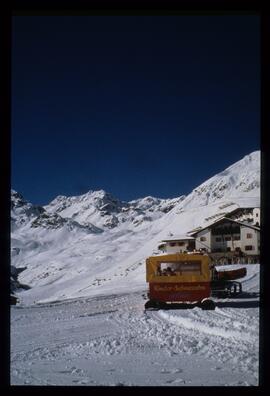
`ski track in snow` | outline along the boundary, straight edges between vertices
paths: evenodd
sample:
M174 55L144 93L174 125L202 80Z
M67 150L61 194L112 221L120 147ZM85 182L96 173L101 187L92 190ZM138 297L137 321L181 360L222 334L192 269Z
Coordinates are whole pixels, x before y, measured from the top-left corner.
M228 300L216 300L218 305L215 311L203 311L197 307L190 309L179 309L152 311L144 311L144 300L141 292L104 296L29 306L12 307L11 324L11 384L53 385L87 385L91 386L102 385L115 386L152 385L156 386L247 385L258 385L258 323L259 307L243 308L242 305L255 298ZM231 302L238 304L240 308L231 308L225 305Z

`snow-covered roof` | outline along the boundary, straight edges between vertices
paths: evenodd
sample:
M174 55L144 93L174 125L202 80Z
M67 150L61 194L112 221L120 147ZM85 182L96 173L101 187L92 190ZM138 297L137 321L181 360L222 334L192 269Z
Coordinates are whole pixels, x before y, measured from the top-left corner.
M166 239L163 239L162 242L178 241L187 240L193 240L194 238L194 237L186 235L174 235Z
M201 231L211 227L216 224L220 222L225 220L228 221L239 224L240 225L254 229L258 231L260 231L260 227L259 227L252 225L239 221L235 220L225 216L224 216L221 218L217 219L211 223L210 223L204 227L203 227L195 232L192 232L191 235L196 235L201 232Z
M229 216L238 212L240 212L244 210L251 209L249 210L254 209L260 209L260 207L258 206L252 206L248 205L250 206L242 206L232 210L233 211L228 212L227 215L228 216Z

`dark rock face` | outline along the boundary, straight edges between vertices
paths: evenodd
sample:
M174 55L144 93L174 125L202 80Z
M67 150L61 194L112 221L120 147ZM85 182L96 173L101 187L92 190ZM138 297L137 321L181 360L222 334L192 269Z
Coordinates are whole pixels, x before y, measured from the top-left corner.
M31 289L30 288L28 285L22 284L18 281L18 275L27 268L25 267L19 268L15 268L15 267L11 265L11 272L10 285L10 289L11 293L13 293L22 289L25 290Z
M67 224L67 220L56 214L49 214L45 212L44 212L38 216L31 224L31 227L35 228L36 227L41 227L49 229L56 229L62 227L66 222Z

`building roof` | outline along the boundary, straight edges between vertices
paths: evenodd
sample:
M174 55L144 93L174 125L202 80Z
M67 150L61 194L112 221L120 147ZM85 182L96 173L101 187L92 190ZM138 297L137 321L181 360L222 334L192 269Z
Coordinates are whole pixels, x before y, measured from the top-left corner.
M260 231L260 229L259 227L235 220L232 219L228 217L224 216L224 217L218 219L209 224L204 227L203 227L199 230L195 232L192 232L191 235L196 235L202 231L208 228L210 228L215 225L223 221L228 221L239 224L240 225L250 228L257 230L255 231Z
M235 214L235 213L247 210L260 209L260 207L239 207L229 212L227 212L226 216L229 216Z
M194 240L194 237L186 235L174 235L172 236L167 239L164 239L160 242L166 242L177 241L190 240Z

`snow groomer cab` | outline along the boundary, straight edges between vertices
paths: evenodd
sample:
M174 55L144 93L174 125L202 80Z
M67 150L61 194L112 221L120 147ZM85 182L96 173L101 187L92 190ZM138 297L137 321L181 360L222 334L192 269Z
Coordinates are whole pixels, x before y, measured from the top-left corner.
M155 256L148 257L146 260L146 280L149 284L148 295L148 300L145 305L145 309L164 309L173 308L179 304L195 304L204 309L216 309L213 300L209 299L211 292L211 272L209 266L209 257L206 255L176 253L167 255Z

